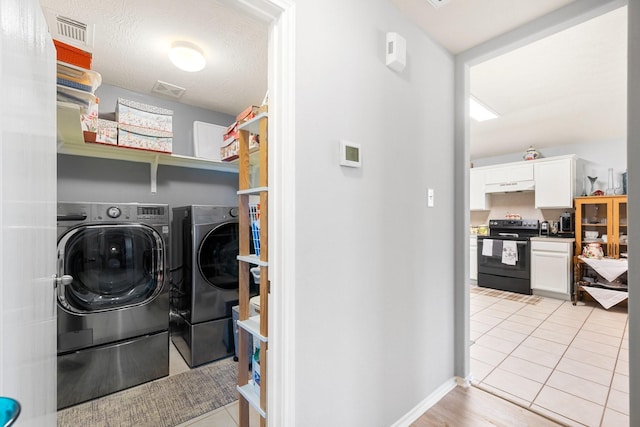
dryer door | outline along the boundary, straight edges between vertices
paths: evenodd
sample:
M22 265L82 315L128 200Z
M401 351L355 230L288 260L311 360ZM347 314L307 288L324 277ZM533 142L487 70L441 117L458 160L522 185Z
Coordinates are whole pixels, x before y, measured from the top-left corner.
M238 243L239 239L239 227L237 222L229 222L220 224L208 232L206 236L201 240L201 244L197 254L198 267L202 276L207 283L219 289L232 290L238 290L238 263L237 258L239 251Z
M58 267L60 275L67 274L73 277L72 284L58 287L58 300L62 307L72 312L83 313L104 311L142 304L152 299L161 292L164 282L164 269L165 259L163 238L152 228L142 224L115 224L113 225L86 225L75 228L63 235L58 244Z

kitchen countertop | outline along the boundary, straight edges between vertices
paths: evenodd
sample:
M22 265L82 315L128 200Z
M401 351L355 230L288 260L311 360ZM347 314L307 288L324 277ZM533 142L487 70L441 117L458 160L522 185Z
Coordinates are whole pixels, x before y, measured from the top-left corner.
M531 237L530 240L533 241L547 241L566 242L575 242L575 238L560 237L552 236L540 236L536 237Z

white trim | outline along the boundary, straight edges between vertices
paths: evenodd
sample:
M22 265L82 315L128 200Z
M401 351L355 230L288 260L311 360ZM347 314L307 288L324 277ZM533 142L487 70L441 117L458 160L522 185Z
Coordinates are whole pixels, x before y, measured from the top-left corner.
M458 377L453 377L440 386L432 393L412 409L400 419L394 423L391 427L408 427L452 390L457 386Z
M230 4L239 5L258 18L270 23L268 65L269 131L269 235L278 237L269 239L269 278L271 282L269 317L268 384L267 425L271 427L295 427L295 273L296 257L295 244L295 2L291 0L223 0Z
M288 0L273 0L283 11L273 24L270 35L269 68L269 115L270 119L269 134L269 158L270 214L269 235L278 237L269 240L271 290L269 316L269 369L267 421L270 427L292 427L296 426L295 409L295 374L296 370L295 347L296 306L295 301L296 254L295 237L295 96L295 4Z
M471 387L473 378L472 374L467 375L469 376L462 378L464 377L455 376L457 385L463 387L463 388L467 388Z

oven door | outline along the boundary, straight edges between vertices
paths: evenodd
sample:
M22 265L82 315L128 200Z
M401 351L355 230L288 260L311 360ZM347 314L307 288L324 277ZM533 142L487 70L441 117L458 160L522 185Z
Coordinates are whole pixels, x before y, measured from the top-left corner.
M479 236L477 257L478 263L478 273L488 275L520 279L530 279L530 251L529 238L523 237L487 236ZM504 252L505 246L505 242L514 242L518 259L514 259L509 251ZM513 243L507 243L506 246L513 246ZM486 241L491 240L490 244Z

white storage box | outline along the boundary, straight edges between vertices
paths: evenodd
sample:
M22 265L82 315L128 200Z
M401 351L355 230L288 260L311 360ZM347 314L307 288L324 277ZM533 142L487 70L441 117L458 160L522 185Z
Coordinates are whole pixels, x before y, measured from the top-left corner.
M226 130L226 127L209 123L194 121L193 128L194 152L195 157L208 159L216 161L220 161L221 147L223 143L223 136Z

